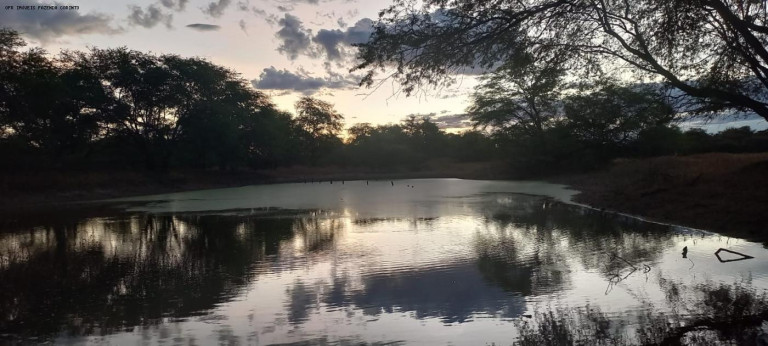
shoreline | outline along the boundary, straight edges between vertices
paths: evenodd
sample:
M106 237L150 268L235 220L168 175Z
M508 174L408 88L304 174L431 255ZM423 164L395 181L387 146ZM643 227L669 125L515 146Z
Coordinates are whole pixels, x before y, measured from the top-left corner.
M750 154L728 154L717 153L686 156L673 156L626 160L617 160L608 168L594 172L528 179L565 185L578 193L570 201L575 204L645 221L670 225L768 243L768 190L760 184L768 175L768 153ZM75 203L158 194L253 185L302 182L308 179L318 181L450 178L485 180L509 180L501 162L484 162L471 164L443 163L429 169L387 172L333 167L295 167L256 171L226 172L177 172L161 177L131 172L115 172L116 175L90 172L78 177L64 175L71 185L57 186L61 179L51 179L48 185L40 185L37 190L22 188L0 202L0 215L46 212L49 208L59 211L73 210ZM46 177L23 177L32 182ZM8 189L9 179L5 175L4 186Z
M119 198L210 189L241 187L242 186L301 182L308 180L318 181L410 179L429 178L451 178L485 180L497 180L506 179L503 161L468 163L432 162L417 170L405 170L379 171L368 169L333 167L285 167L267 170L219 171L197 171L193 170L173 171L162 175L146 172L117 171L73 172L41 172L18 174L0 174L0 214L5 214L49 208L66 208L69 204Z
M712 153L687 156L670 156L628 160L618 160L604 170L582 174L556 177L546 180L567 185L580 192L574 196L574 202L598 209L634 216L653 222L674 225L768 244L768 189L763 185L768 175L768 153L739 154Z

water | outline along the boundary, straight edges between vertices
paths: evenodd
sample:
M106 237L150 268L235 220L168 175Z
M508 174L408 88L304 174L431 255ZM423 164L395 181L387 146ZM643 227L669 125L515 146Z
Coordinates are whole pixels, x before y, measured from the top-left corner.
M129 344L356 344L363 343L483 345L512 343L550 312L576 322L581 311L597 311L615 333L629 335L648 326L648 315L672 316L689 321L715 312L712 291L725 287L730 298L745 290L754 299L768 286L768 251L760 244L673 226L655 224L558 202L569 199L573 192L557 185L529 182L498 182L443 179L385 181L268 185L131 198L110 202L110 210L87 205L63 215L48 213L12 219L0 235L0 341ZM721 247L756 257L748 260L721 263L713 253ZM736 259L737 255L723 254L723 260ZM639 342L636 336L628 336L627 343ZM685 245L689 250L685 259L680 253Z

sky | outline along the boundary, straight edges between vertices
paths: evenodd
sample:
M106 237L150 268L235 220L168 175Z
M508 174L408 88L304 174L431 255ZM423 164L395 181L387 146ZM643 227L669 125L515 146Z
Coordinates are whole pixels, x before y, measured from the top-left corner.
M0 12L0 26L17 30L33 46L39 46L54 54L62 49L83 50L89 47L107 48L122 47L159 54L171 53L189 57L198 56L237 71L256 88L270 95L279 108L293 112L293 105L300 96L309 95L333 103L338 111L345 116L347 125L364 122L375 124L397 123L410 114L428 115L443 128L454 129L466 126L465 112L468 105L468 96L477 82L473 76L460 76L454 86L440 90L429 90L410 97L398 93L397 85L386 80L377 90L357 87L361 73L349 71L355 64L353 43L365 41L380 10L390 5L390 0L92 0L49 1L45 0L4 0ZM16 10L19 5L30 6L57 5L57 10ZM62 5L80 7L75 10L61 9Z
M83 50L89 47L107 48L122 47L159 54L171 53L189 57L198 56L237 71L256 88L268 94L280 109L293 112L294 104L299 97L309 95L333 103L345 117L347 126L364 122L375 124L397 123L409 115L427 115L441 127L453 133L470 126L466 114L470 93L478 82L472 75L458 76L454 86L440 90L423 90L410 98L398 92L397 84L385 80L377 89L358 88L361 72L349 72L356 62L353 44L366 41L379 11L390 5L391 0L68 0L64 2L43 0L4 0L0 11L0 26L18 30L31 45L42 47L54 55L63 49ZM759 119L748 125L758 130L768 127L764 120ZM727 122L711 129L718 131L734 125ZM55 4L60 9L44 10L36 7ZM36 10L20 10L16 6L32 6ZM77 10L61 9L62 6L78 6ZM703 124L681 124L694 127L709 126Z

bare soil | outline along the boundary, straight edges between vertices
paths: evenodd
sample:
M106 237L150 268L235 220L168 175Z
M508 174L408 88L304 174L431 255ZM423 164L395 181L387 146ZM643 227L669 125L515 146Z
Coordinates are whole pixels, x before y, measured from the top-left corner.
M412 169L403 168L384 171L360 168L295 166L268 170L241 170L237 171L195 170L174 171L163 174L135 171L59 171L13 172L0 173L0 213L12 213L27 210L49 209L63 207L73 202L88 201L173 192L264 184L294 182L309 180L320 181L396 179L413 178L443 178L448 177L472 179L502 179L506 176L503 162L458 163L444 160L432 160Z
M575 201L596 207L638 215L660 221L698 228L757 241L768 242L768 153L741 154L711 153L687 156L670 156L642 159L618 159L608 169L581 175L559 177L550 180L570 185L581 192Z
M569 185L582 192L575 197L578 202L605 209L643 216L648 218L768 243L768 153L746 154L711 153L687 156L671 156L642 159L618 159L607 169L584 174L553 177L545 180ZM0 216L27 211L49 211L53 209L64 209L71 202L203 189L310 180L362 180L417 178L505 179L510 176L503 162L458 163L447 161L432 161L414 170L406 169L383 171L337 167L293 167L254 171L180 171L159 175L142 172L108 171L87 172L55 171L0 174Z

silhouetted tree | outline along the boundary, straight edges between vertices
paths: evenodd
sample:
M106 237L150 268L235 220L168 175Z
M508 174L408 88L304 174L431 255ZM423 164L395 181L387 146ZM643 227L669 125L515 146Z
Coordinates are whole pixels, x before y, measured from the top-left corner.
M423 1L395 0L393 5L381 11L370 40L359 46L357 69L367 71L362 84L371 86L378 71L387 70L408 94L423 85L444 85L452 81L452 73L468 70L491 69L522 51L534 52L555 47L568 51L573 56L563 63L572 75L589 75L601 71L634 71L638 77L659 78L701 101L708 110L731 108L753 111L768 120L768 102L765 94L768 83L768 9L763 2L748 0L697 0L585 1L551 0L516 1L429 0Z
M348 136L348 143L353 144L359 144L359 142L365 139L370 137L376 129L369 123L360 123L353 125L347 130Z
M296 122L306 133L304 141L310 155L310 158L313 163L318 163L321 154L328 154L340 148L343 144L338 136L343 129L343 116L335 110L332 104L309 96L301 97L296 103L295 106L297 114Z
M445 137L444 133L440 131L439 127L426 116L419 117L414 115L410 115L404 119L402 128L405 134L409 137L411 148L421 155L423 161L432 158L443 156L443 153Z
M656 91L649 88L621 86L611 81L606 81L593 85L565 98L564 103L565 116L568 127L579 140L594 146L620 147L637 138L639 132L645 129L667 125L674 118L674 111L670 104Z
M297 113L296 122L314 137L317 138L324 136L338 136L343 128L343 121L344 117L335 110L332 104L309 96L304 96L295 105Z
M101 90L101 85L94 84L89 71L70 66L49 58L44 50L35 48L24 51L17 51L25 44L15 32L3 31L0 66L0 78L3 82L0 88L0 137L12 137L17 143L33 148L44 157L37 158L59 163L76 155L82 156L87 154L87 144L100 133L98 124L104 104L108 102L108 98Z
M482 82L476 89L472 97L472 103L468 111L475 126L484 127L490 127L494 129L519 132L529 136L541 135L544 130L549 127L557 120L559 111L559 100L563 87L562 82L565 72L562 64L565 55L552 53L535 55L524 52L513 55L509 61L490 74L481 77Z

